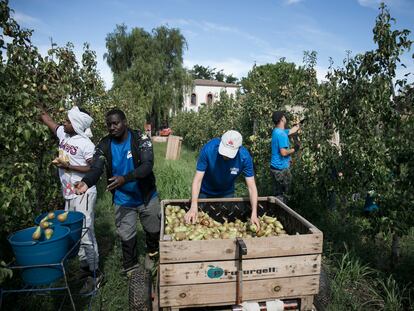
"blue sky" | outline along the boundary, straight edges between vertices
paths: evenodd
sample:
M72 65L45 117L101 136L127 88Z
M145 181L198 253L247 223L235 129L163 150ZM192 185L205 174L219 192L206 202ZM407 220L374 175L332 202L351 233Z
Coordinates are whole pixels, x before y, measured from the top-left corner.
M185 66L190 68L195 64L221 69L227 74L232 74L240 78L247 75L253 64L275 63L281 57L301 65L304 50L315 50L318 54L318 78L323 79L329 64L330 56L338 67L349 50L356 54L373 48L372 31L380 0L237 0L211 0L207 1L185 0L146 1L128 0L11 0L10 5L15 11L15 17L23 27L34 29L33 41L44 54L50 45L50 38L59 45L63 45L68 41L74 44L77 55L81 54L83 43L88 42L97 53L99 70L108 88L112 85L112 73L103 59L106 35L114 30L116 24L124 23L130 28L141 27L148 31L160 25L180 28L188 43L188 48L185 52L184 59ZM391 14L397 21L396 28L401 29L406 28L414 32L414 0L389 0L385 1L390 8ZM409 70L414 73L412 51L403 58Z

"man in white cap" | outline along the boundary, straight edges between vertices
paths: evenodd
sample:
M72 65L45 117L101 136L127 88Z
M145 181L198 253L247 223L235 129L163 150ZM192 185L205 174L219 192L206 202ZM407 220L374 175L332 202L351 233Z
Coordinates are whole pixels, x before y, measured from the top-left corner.
M103 280L103 274L98 270L99 260L98 247L95 236L94 229L94 211L97 193L96 187L92 187L83 195L76 195L74 187L75 183L80 181L83 177L90 169L90 164L94 154L95 146L90 139L91 135L90 126L93 120L86 111L81 110L75 106L68 111L68 115L63 125L58 125L47 113L43 111L40 118L45 125L47 125L52 132L59 140L59 157L67 160L53 162L59 169L59 175L62 187L62 193L65 200L65 210L82 212L85 216L85 227L89 229L86 234L82 231L82 239L80 249L78 254L81 268L79 278L86 279L84 285L79 292L85 294L92 292L95 288L99 287Z
M191 207L185 216L185 221L195 223L197 218L198 208L198 198L220 198L233 197L235 181L238 176L243 173L248 189L252 209L251 216L251 222L259 228L260 226L257 216L257 201L258 195L254 175L253 163L252 158L246 148L242 146L242 137L240 133L234 130L230 130L223 134L221 138L215 138L206 143L201 150L197 163L196 172L192 184L192 192Z

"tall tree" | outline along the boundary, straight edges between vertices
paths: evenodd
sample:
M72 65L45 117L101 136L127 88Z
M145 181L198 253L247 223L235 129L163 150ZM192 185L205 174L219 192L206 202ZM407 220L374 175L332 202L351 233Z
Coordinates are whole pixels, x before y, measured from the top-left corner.
M197 64L193 66L192 70L190 70L190 72L192 75L194 79L198 79L213 80L215 75L215 68L210 68L209 66L205 67Z
M190 73L194 79L216 80L217 81L229 83L237 83L238 79L232 75L233 74L227 75L225 74L223 69L216 71L216 68L210 68L208 65L207 67L200 65L197 64L193 66L193 67L190 71Z
M145 119L153 124L156 129L161 120L166 120L170 111L175 111L182 107L184 89L190 84L190 80L183 66L183 54L187 45L185 39L178 29L163 26L156 28L150 33L141 28L134 28L128 33L126 25L117 25L114 31L106 36L107 52L104 56L114 75L114 81L113 90L118 96L122 95L132 108L127 110L131 113L141 116L137 119ZM134 126L140 126L143 124L134 124ZM132 116L135 120L137 116Z
M221 71L217 71L215 74L215 80L222 82L224 82L224 80L226 77L226 76L223 71L224 70L219 70Z
M234 84L238 82L238 78L234 77L231 73L230 75L227 75L225 81L227 83L232 83Z

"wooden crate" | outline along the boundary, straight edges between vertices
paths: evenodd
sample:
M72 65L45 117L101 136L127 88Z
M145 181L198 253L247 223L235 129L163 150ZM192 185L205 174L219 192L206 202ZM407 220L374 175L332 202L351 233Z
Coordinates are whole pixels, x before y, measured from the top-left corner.
M275 197L261 197L258 201L258 212L259 216L264 214L277 217L289 235L255 238L243 238L247 248L247 255L243 256L243 301L262 301L274 299L301 299L302 303L301 310L311 310L314 295L318 293L323 237L322 232ZM164 234L164 209L169 204L188 209L190 205L190 200L165 200L161 202L162 208L162 226L161 230L158 303L160 307L178 308L225 305L232 305L236 303L236 273L238 265L235 239L187 241L171 241L169 236ZM249 198L230 198L228 199L200 199L200 208L216 220L221 222L225 219L232 222L237 218L244 221L251 214Z
M168 141L168 137L160 136L152 136L151 138L153 142L160 143L166 143Z
M180 157L182 141L182 137L171 135L168 137L166 155L166 159L173 160L178 160Z

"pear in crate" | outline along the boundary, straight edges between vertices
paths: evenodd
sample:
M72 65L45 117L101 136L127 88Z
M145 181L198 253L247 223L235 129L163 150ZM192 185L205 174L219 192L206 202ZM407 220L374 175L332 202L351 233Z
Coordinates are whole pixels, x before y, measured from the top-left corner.
M38 226L37 227L33 234L32 235L33 240L39 240L41 236L41 228L42 227Z
M49 228L48 227L45 231L45 237L48 241L52 236L53 234L53 229Z
M64 212L64 213L58 215L57 217L60 222L62 222L66 221L68 214L68 212Z

